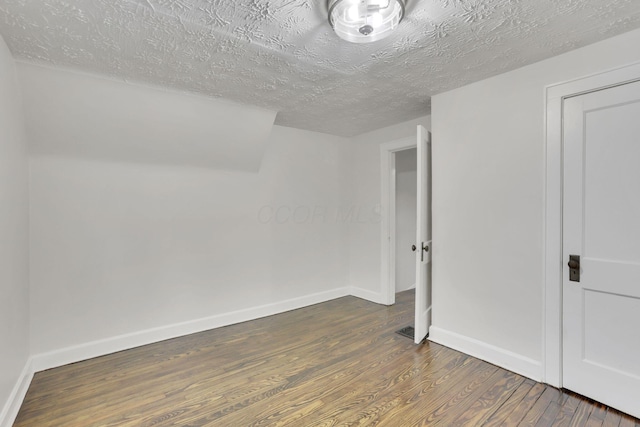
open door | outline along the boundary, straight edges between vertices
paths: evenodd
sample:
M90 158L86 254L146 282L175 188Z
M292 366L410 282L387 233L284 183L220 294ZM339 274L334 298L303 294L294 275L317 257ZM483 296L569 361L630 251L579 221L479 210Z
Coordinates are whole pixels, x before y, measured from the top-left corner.
M417 135L417 216L416 239L416 280L415 303L415 327L414 340L417 345L427 336L431 321L431 210L431 156L430 135L423 126L418 126Z

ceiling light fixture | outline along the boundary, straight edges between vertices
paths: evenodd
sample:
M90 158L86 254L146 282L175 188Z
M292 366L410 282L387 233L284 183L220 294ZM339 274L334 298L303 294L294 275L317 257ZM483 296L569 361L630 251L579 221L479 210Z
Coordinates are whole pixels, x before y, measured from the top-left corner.
M328 0L329 22L338 36L347 41L355 43L364 43L373 42L387 37L398 25L404 17L406 0Z

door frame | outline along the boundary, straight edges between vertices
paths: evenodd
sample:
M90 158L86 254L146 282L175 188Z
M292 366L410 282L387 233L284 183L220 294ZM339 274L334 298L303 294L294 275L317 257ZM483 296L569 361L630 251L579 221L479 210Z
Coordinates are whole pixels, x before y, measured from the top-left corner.
M640 62L638 62L582 78L545 87L545 104L546 108L545 125L545 176L544 191L545 197L543 226L544 230L544 276L542 318L543 322L542 339L542 381L556 387L562 387L563 338L562 333L563 322L562 299L562 280L564 272L562 238L563 202L563 113L564 99L629 83L640 80Z
M417 147L417 139L413 136L391 141L380 145L381 197L381 261L380 284L380 294L383 304L392 306L395 302L396 277L396 229L395 225L396 215L396 179L395 156L397 152Z

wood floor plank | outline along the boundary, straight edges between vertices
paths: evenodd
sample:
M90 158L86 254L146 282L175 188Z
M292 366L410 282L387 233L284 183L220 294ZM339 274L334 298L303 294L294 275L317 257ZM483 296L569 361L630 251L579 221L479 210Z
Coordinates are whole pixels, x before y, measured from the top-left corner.
M307 377L290 379L287 385L278 391L278 398L287 404L279 407L271 405L266 409L259 404L255 406L251 412L251 417L274 422L281 417L287 416L288 407L296 407L306 400L324 398L326 394L343 383L348 382L356 375L362 376L364 372L369 372L383 361L389 363L407 353L412 347L411 342L395 334L391 339L402 344L402 353L386 354L381 352L384 347L366 353L363 358L362 350L358 348L354 350L358 357L352 357L348 355L340 360L329 357L320 357L318 363L322 360L322 365L317 365L318 369L311 369L306 372ZM200 419L185 419L189 422L211 422L224 416L225 422L235 425L251 425L251 420L247 419L247 414L236 411L232 407L228 410L208 415ZM314 391L310 393L308 385L312 381L315 387ZM275 393L271 392L263 397L267 398ZM354 360L359 362L350 368L349 364L354 365ZM398 368L403 369L403 365L399 363ZM366 367L361 365L369 363ZM182 420L175 420L176 423ZM233 415L233 411L238 413Z
M554 425L555 420L557 416L560 412L562 408L562 404L558 402L551 402L547 407L545 411L535 424L535 427L548 427Z
M526 379L508 399L505 403L498 408L488 419L483 425L487 427L496 427L502 425L505 421L527 395L535 384L534 380Z
M302 412L295 409L316 401L326 399L332 392L348 387L353 381L363 381L364 372L375 371L376 361L380 359L388 359L386 354L377 351L368 353L364 356L359 356L360 363L350 367L346 364L329 360L324 369L314 372L312 376L302 380L291 381L288 386L279 393L278 398L282 403L277 405L271 404L265 407L259 406L253 412L250 417L242 413L232 414L224 419L230 425L239 425L248 426L256 424L250 418L256 418L263 421L268 421L269 425L277 423L283 418L289 418L292 410L298 411L297 418L303 418ZM397 375L405 375L405 367L399 364ZM315 386L313 390L309 389L308 382L312 382ZM400 361L402 355L396 354ZM362 366L362 363L367 364L367 367Z
M566 399L562 405L552 424L555 427L566 427L570 425L576 411L580 402L580 399L574 395L568 394Z
M541 396L537 399L535 403L525 415L522 421L517 425L520 427L534 427L545 412L550 404L559 402L562 394L559 390L547 386Z
M411 425L418 425L422 426L429 425L441 425L446 426L451 425L453 420L458 417L461 413L467 412L474 402L488 390L498 382L502 381L511 374L499 369L491 371L491 376L478 376L473 381L466 380L466 385L455 395L450 398L449 401L439 407L426 416L421 416L422 420L418 423L411 423Z
M152 427L229 427L293 426L298 427L360 426L407 427L418 425L441 426L495 426L505 425L635 427L637 420L570 393L564 393L432 342L417 346L394 331L413 323L413 291L398 293L395 306L385 307L353 297L347 297L277 315L173 339L41 372L36 373L15 422L15 427Z
M363 425L377 424L383 422L393 423L397 421L389 421L395 419L409 408L424 403L425 397L429 397L429 405L441 404L446 401L448 390L454 388L466 377L482 372L483 368L493 369L486 363L469 357L463 354L445 348L446 352L450 352L455 356L444 368L436 362L425 368L420 370L420 375L415 377L410 381L406 381L393 387L388 387L380 383L367 391L361 390L353 394L351 402L364 404L364 408L349 419ZM345 414L338 414L339 419Z
M619 427L621 419L620 415L617 411L610 409L606 412L605 418L603 423L603 427Z
M636 420L631 417L622 414L619 426L620 427L634 427L638 424L638 420Z
M595 404L595 405L592 409L591 413L584 427L602 427L605 417L606 417L607 407L603 405L599 404Z
M543 384L538 383L533 386L529 392L511 413L504 422L503 425L510 426L517 426L524 418L539 398L545 391L547 387Z
M322 425L330 421L338 422L347 420L364 425L375 423L395 412L399 412L416 401L422 401L421 396L426 394L435 387L440 387L440 391L444 391L451 384L455 383L461 376L468 375L480 366L481 362L471 359L465 355L445 349L449 355L438 357L426 365L413 365L417 369L414 375L398 379L390 378L382 372L380 376L374 376L372 381L367 381L364 388L356 384L346 390L341 390L331 397L340 399L338 408L326 415L320 414L315 421L308 424L309 426Z
M589 401L585 399L581 399L579 404L569 425L571 427L576 427L585 425L591 413L593 406Z
M309 393L307 382L312 382L317 386L315 390L329 390L336 385L336 380L330 386L322 385L326 382L319 383L319 379L318 375L322 375L320 370L310 370L305 374L310 375L304 380L299 378L294 381L290 381L286 386L277 391L278 398L287 403L283 407L274 409L269 406L271 412L266 413L261 401L267 399L272 395L277 393L272 392L262 396L266 399L259 399L260 403L254 404L250 416L263 420L268 420L273 423L277 417L287 416L288 407L295 407L300 404L290 400L291 399L301 398L296 396L296 391L299 386L305 389L307 394ZM230 408L221 412L213 413L199 419L188 419L189 422L206 423L212 422L223 417L226 423L240 425L248 425L252 422L247 417L247 411L243 413L235 410L235 408ZM332 374L336 371L340 372L340 377L345 380L347 370L345 366L341 365L341 362L327 357L320 357L327 366L327 374ZM394 335L393 340L403 343L405 350L411 348L411 344L407 339L403 340L398 335ZM369 352L368 355L373 355L383 360L387 360L387 357L374 352ZM356 360L363 361L362 357L357 358L347 358L344 360ZM362 354L361 349L356 349L358 356ZM309 399L302 393L302 399ZM335 355L336 351L330 350ZM175 420L176 426L177 424L179 420ZM325 380L330 377L324 377ZM361 366L359 369L363 370Z
M447 405L450 400L459 400L461 396L466 394L481 384L495 372L495 367L471 358L467 358L462 365L454 371L444 375L437 379L433 380L407 391L401 395L400 404L394 406L388 411L378 413L376 418L370 418L363 425L395 426L400 425L414 425L424 418L425 413L434 415L433 425L437 424L436 419L441 417L448 410ZM471 376L475 379L471 382L467 381ZM423 412L417 409L422 408Z
M470 427L482 425L507 400L508 400L515 391L526 380L522 376L509 372L503 378L495 383L485 394L481 396L465 411L451 423L451 426L466 426Z

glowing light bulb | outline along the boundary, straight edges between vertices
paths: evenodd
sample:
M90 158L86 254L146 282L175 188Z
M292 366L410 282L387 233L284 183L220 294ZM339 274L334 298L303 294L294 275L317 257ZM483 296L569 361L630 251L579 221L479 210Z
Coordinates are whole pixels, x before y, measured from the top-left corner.
M393 32L404 17L406 0L327 0L330 23L337 35L343 39L355 43L368 43L383 39Z
M355 4L348 9L347 12L348 19L351 21L355 21L359 19L360 18L360 14L359 5Z
M370 21L372 26L375 28L375 27L379 27L382 23L383 22L383 18L381 14L378 12L374 12L370 17L371 21Z

